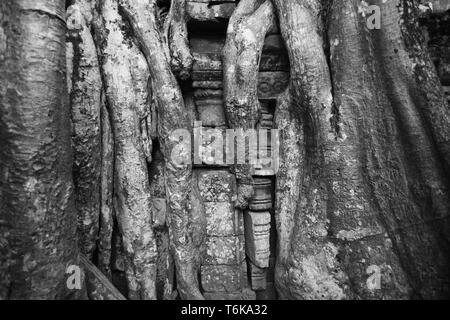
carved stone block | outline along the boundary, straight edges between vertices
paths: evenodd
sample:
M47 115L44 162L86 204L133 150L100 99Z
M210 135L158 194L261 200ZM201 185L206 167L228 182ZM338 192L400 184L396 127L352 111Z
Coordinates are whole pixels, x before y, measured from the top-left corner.
M240 261L239 256L239 238L234 236L230 236L228 237L207 237L206 244L206 253L204 261L206 265L238 265Z
M262 291L257 291L256 294L257 300L277 300L278 298L274 283L268 282L267 281L266 288L266 289Z
M187 15L192 22L214 22L222 24L224 19L229 19L231 16L236 6L235 3L226 3L214 4L210 5L209 3L203 2L191 1L187 1L186 7Z
M240 270L239 266L233 266L216 265L212 266L201 266L201 284L204 291L209 292L222 292L235 293L241 291Z
M194 58L193 71L210 70L222 70L222 55L221 53L211 52L208 52L204 53L194 53L193 56Z
M192 87L195 88L203 88L218 89L222 89L223 87L223 83L220 79L220 81L193 81L192 83Z
M250 210L255 211L261 211L270 210L272 207L272 180L265 178L258 178L254 177L254 195L252 199L249 204Z
M206 171L206 170L199 173L198 183L200 191L203 201L208 202L232 202L232 194L235 189L235 179L233 175L227 171L223 170L214 170Z
M235 225L234 223L235 229L235 235L244 235L244 222L243 213L241 210L235 209Z
M256 293L248 288L244 288L241 292L230 293L212 292L206 292L205 291L204 296L206 300L256 300Z
M254 264L250 261L249 262L250 276L251 282L251 286L252 290L257 291L261 291L266 290L267 286L267 268L260 268Z
M190 44L192 48L192 52L196 54L200 54L211 53L221 55L226 39L225 35L222 36L213 34L212 35L204 34L199 35L197 34L192 34L190 38ZM217 68L212 70L218 70Z
M198 145L194 149L194 166L207 166L224 167L228 167L231 165L227 163L227 148L233 147L226 144L227 138L226 128L222 127L214 128L206 128L204 127L196 131L198 136L201 136L201 143L198 139L195 143Z
M192 74L192 80L195 81L222 81L223 79L223 74L221 70L201 70L199 71L193 71ZM271 80L273 79L268 79Z
M235 215L236 214L233 205L229 202L204 202L207 224L207 236L230 236L235 235L235 229L234 225Z
M275 71L273 72L260 72L258 82L258 97L261 99L276 99L278 95L284 92L288 86L289 82L289 72Z
M269 268L270 248L270 239L271 217L270 212L255 212L249 211L244 214L245 226L245 238L246 252L248 257L254 264L260 268Z
M194 98L198 116L197 120L201 122L203 127L225 127L227 123L224 111L223 102L223 91L215 89L197 89L194 93Z
M221 300L225 301L232 300L243 300L243 297L242 292L229 293L219 292L204 292L203 294L206 300Z
M259 67L260 72L269 71L280 71L289 72L289 61L286 52L282 51L285 47L277 48L273 48L272 42L267 42L267 49L263 50ZM219 71L223 69L222 60L222 53L214 51L215 52L210 52L194 53L194 59L193 72L198 71L215 70ZM198 41L197 44L203 46L203 50L212 51L217 49L214 45L205 43Z

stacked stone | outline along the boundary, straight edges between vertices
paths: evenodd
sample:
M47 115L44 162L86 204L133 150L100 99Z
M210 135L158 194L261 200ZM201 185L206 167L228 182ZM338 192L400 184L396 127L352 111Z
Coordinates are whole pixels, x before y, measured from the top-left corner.
M198 182L201 195L205 208L207 227L206 254L201 269L201 285L206 299L242 300L255 299L254 293L249 289L247 275L244 246L244 233L242 212L234 209L233 200L236 194L236 181L234 176L225 169L218 170L206 169L198 169Z
M266 161L257 164L254 171L255 195L245 214L234 209L233 202L236 196L236 180L225 163L225 157L217 161L223 155L217 149L214 158L210 148L214 145L212 136L221 136L226 141L227 124L223 102L223 91L222 52L225 41L226 22L235 8L235 3L205 0L189 0L187 7L190 23L191 35L190 41L195 62L192 75L193 98L195 107L195 118L202 124L197 123L197 132L201 130L202 144L196 156L202 161L196 165L200 192L206 209L207 231L207 251L201 270L201 285L206 299L254 299L256 291L258 299L276 299L274 285L274 271L276 247L276 235L274 223L273 200L276 162ZM278 29L274 28L267 37L261 59L258 86L258 95L261 100L262 117L257 129L272 130L275 99L288 87L289 77L289 62ZM269 142L266 154L261 157L274 156L273 147ZM250 284L246 274L251 274ZM267 141L272 140L269 134Z
M265 161L256 165L254 173L254 196L252 200L249 204L249 209L244 216L245 225L246 247L249 269L252 290L256 291L258 299L276 299L273 275L274 274L275 256L276 248L275 243L276 239L275 234L273 203L273 180L276 173L275 171L274 158L270 161ZM261 100L261 105L262 111L261 120L258 126L259 130L267 130L267 150L258 143L258 154L260 159L263 158L270 159L269 155L273 155L273 151L270 131L273 127L273 114L270 109L270 101Z
M274 215L274 186L277 164L277 139L272 140L273 133L269 130L274 129L274 111L277 97L287 88L289 81L289 63L279 31L275 27L266 38L261 59L258 87L258 95L261 106L261 119L256 129L267 130L267 148L262 147L259 140L258 153L260 161L255 167L254 176L254 197L249 206L249 210L245 215L246 252L248 259L249 271L252 289L256 292L258 300L268 300L277 298L274 282L276 246L276 231Z
M245 253L245 241L242 211L236 210L233 203L236 196L236 180L234 175L230 173L230 166L226 164L225 153L223 149L217 150L216 145L225 145L220 141L214 145L215 140L221 135L224 143L227 124L223 102L223 80L221 55L225 40L225 33L226 25L222 22L230 17L235 7L235 3L221 3L209 5L209 1L196 0L188 2L187 8L191 23L202 26L208 25L217 32L196 34L195 31L191 36L191 44L194 61L192 77L193 99L195 107L196 133L200 132L202 139L201 147L196 149L194 156L201 161L195 164L194 170L198 178L198 183L201 196L205 209L207 226L206 251L201 268L200 276L201 288L206 299L216 300L252 300L256 298L255 293L251 291L247 277L247 269ZM222 31L216 28L222 24Z

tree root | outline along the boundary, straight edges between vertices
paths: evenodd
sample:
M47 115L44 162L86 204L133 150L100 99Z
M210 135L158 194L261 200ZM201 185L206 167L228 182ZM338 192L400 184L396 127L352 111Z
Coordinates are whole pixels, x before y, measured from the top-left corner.
M259 65L266 34L275 23L272 3L268 0L244 0L239 3L230 20L227 32L227 38L223 53L224 77L224 97L226 114L230 128L235 129L254 129L260 117L260 106L257 95ZM238 184L237 197L235 204L237 208L244 209L248 206L248 202L253 196L253 189L252 166L248 163L235 165L234 168ZM246 162L248 159L248 150L246 150Z
M156 1L152 0L133 1L129 0L120 0L121 9L130 23L131 27L149 66L158 113L159 139L165 159L166 193L168 205L168 217L170 240L177 272L178 291L183 299L202 299L197 280L197 272L194 261L197 254L192 241L189 228L191 183L192 175L191 163L180 163L179 158L175 156L174 150L179 144L178 137L174 137L173 133L178 129L185 130L191 130L180 88L173 74L165 53L167 49L157 25L156 18Z

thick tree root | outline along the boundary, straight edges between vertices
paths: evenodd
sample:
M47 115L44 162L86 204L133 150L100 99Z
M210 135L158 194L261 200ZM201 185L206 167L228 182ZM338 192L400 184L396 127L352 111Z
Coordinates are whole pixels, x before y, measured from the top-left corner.
M193 64L193 58L189 46L186 16L186 0L172 0L170 10L166 22L166 34L167 40L170 50L171 61L170 62L172 70L176 76L182 80L186 80L190 77Z
M101 154L102 158L101 177L101 196L100 219L100 227L98 245L98 268L109 278L111 278L111 262L112 240L114 221L115 216L113 203L114 167L114 147L113 134L110 121L110 117L106 105L105 97L103 100L101 112L102 140L102 150Z
M254 129L260 117L260 106L257 95L259 65L266 34L274 25L275 19L272 3L268 0L244 0L239 3L230 20L227 32L227 38L223 53L224 77L224 95L226 115L230 129ZM253 190L252 167L250 163L234 165L238 185L236 207L243 209L248 206L248 202L253 196ZM246 156L247 162L249 153L247 149Z
M72 157L70 137L70 112L66 82L65 32L66 30L64 1L48 0L25 1L21 0L0 1L0 195L0 299L63 299L68 297L66 267L78 264L78 248L76 238L76 212L74 206L72 175Z
M298 117L292 115L291 108L290 92L289 89L278 98L274 120L275 128L280 130L279 151L279 168L277 175L275 195L276 195L275 208L277 231L278 243L277 258L278 270L282 269L288 262L290 255L290 244L294 229L296 209L298 206L298 201L300 194L301 177L303 177L303 172L305 164L305 149L303 131L303 126ZM283 273L277 271L276 280L279 294L281 298L287 298L291 295L288 293L289 283L284 282L287 280Z
M159 139L165 159L166 193L168 208L168 219L171 247L176 267L178 290L183 299L203 299L198 286L195 262L198 253L192 238L190 219L191 213L190 202L192 171L191 164L183 161L186 152L191 152L187 148L181 155L177 154L180 138L174 135L177 129L190 130L190 125L180 88L173 74L168 60L165 54L167 50L156 21L156 0L141 0L137 1L125 0L120 0L121 9L130 23L134 34L147 61L150 70L153 91L156 98L156 103L158 114L158 127Z
M155 283L156 279L156 243L152 227L150 191L146 161L140 136L140 122L139 117L142 112L142 100L135 90L136 79L141 79L134 69L132 43L126 39L123 32L124 28L116 0L104 0L100 9L101 18L96 27L98 41L103 60L102 67L106 96L111 116L114 135L115 149L114 192L117 204L116 209L117 219L122 236L126 258L126 273L128 282L129 298L134 299L156 299Z
M75 205L78 212L78 232L80 249L88 258L92 260L96 244L99 227L100 197L101 140L100 117L102 82L95 44L90 32L90 24L86 20L82 10L86 10L87 4L83 2L70 6L67 11L68 38L73 50L73 60L69 62L72 70L70 82L71 86L70 98L72 112L73 134L74 164L73 168L76 200Z
M280 255L276 271L277 287L283 298L317 299L439 297L447 295L448 289L437 285L448 280L448 271L445 267L448 256L447 222L438 227L437 221L448 221L448 186L440 163L447 161L444 143L448 137L445 130L437 132L449 118L438 89L433 91L419 112L412 102L427 96L416 87L410 87L411 74L403 67L412 63L393 59L394 54L402 55L402 48L395 47L405 35L400 33L400 17L394 3L386 10L387 16L382 19L385 24L377 34L384 39L375 39L369 32L360 1L334 1L331 13L330 38L332 79L330 78L321 33L323 27L318 18L322 9L319 1L290 2L274 0L291 64L291 110L303 126L305 159L299 172L301 184L297 208L277 204L277 223L281 239L289 239L288 244L280 242ZM416 202L433 203L431 212L425 212ZM433 127L430 136L423 130L427 126ZM285 228L293 216L294 227ZM420 93L412 99L410 95L413 89ZM285 170L282 165L279 175L283 180ZM428 71L431 63L420 63ZM280 189L278 199L287 197ZM430 141L436 141L437 152ZM388 84L383 84L381 79L388 79ZM420 121L420 111L425 122Z

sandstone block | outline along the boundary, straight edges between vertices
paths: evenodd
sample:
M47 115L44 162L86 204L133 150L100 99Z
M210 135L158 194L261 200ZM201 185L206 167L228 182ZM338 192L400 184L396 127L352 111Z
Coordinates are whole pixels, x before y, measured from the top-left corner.
M252 199L249 204L250 210L255 211L263 211L271 209L273 204L272 201L272 180L265 178L256 178L255 176L254 183L254 195Z
M207 237L206 244L206 253L204 261L205 265L238 265L240 261L239 246L239 238L234 236L229 236L227 237Z
M260 268L254 264L250 261L249 262L251 284L252 290L257 291L261 291L266 290L267 286L267 280L266 282L267 272L267 268Z
M270 248L270 239L271 217L270 212L253 212L249 211L244 215L245 225L245 238L246 252L249 259L259 268L269 268Z
M200 171L198 177L198 183L200 191L203 201L208 202L232 202L232 200L235 188L235 178L232 174L225 170L206 170L204 171Z
M235 218L235 211L232 204L229 202L204 202L207 224L207 235L212 236L231 236L235 234L234 222Z
M237 266L201 266L201 284L204 291L214 293L220 292L233 293L239 292L241 290L240 273L240 268Z

